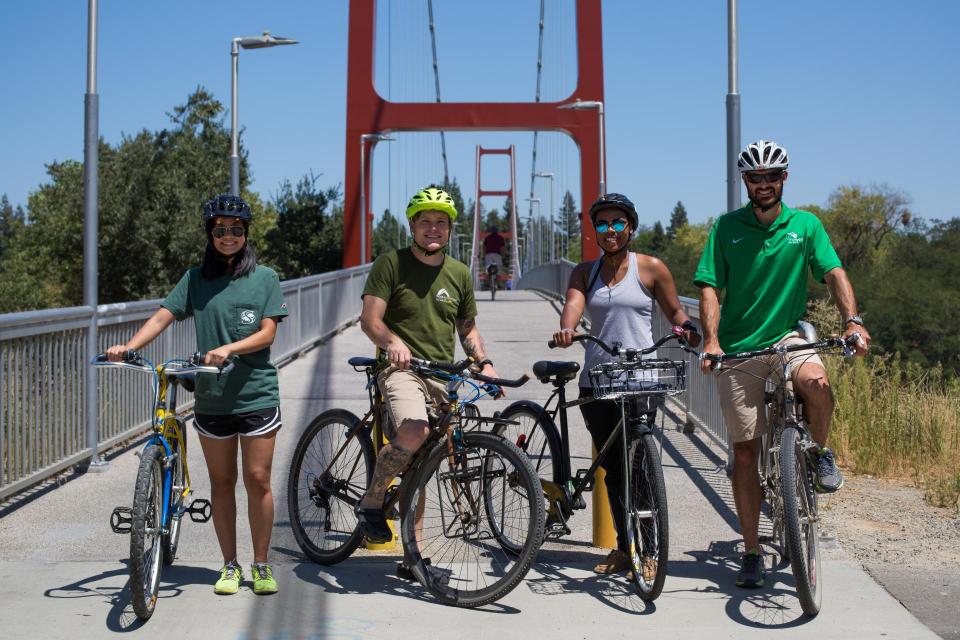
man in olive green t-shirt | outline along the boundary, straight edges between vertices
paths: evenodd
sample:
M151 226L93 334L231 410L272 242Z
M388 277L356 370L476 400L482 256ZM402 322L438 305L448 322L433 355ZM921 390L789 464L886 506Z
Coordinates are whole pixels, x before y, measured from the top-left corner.
M738 163L751 202L747 206L721 216L712 227L694 279L701 290L700 315L704 338L703 352L718 355L803 342L794 328L806 312L808 268L817 280L827 284L844 321L844 338L859 332L861 340L855 348L863 356L871 339L857 311L853 289L820 221L810 212L791 209L781 202L788 164L786 151L774 143L761 140L746 147ZM759 554L758 531L761 495L758 473L759 438L768 427L765 413L764 380L771 372L770 363L748 359L723 370L716 380L721 406L733 449L732 486L745 549L736 585L743 587L762 587L764 580L763 560ZM817 489L824 492L837 491L844 481L826 444L833 410L833 398L823 363L815 353L805 352L792 360L791 372L795 388L803 400L809 429L821 448L817 459ZM710 372L715 363L702 359L703 372ZM721 314L719 291L725 292Z
M471 275L467 267L444 253L457 212L450 195L436 187L426 187L412 198L406 210L414 245L380 256L373 264L362 295L361 328L391 365L378 378L395 430L388 444L380 449L370 486L355 510L365 536L373 542L387 542L393 537L382 510L386 490L395 477L405 470L429 434L427 404L433 400L445 401L445 387L435 381L421 378L408 369L411 357L436 361L452 362L455 356L454 331L458 334L465 353L481 366L482 375L498 377L486 353L475 320L476 306Z

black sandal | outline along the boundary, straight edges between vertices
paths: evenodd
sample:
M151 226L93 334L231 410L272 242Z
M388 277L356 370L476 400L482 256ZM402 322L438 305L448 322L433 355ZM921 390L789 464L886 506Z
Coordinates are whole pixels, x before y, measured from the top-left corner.
M392 531L387 522L382 509L373 507L363 507L358 503L354 510L357 517L360 528L366 538L372 543L379 544L390 542L394 536Z

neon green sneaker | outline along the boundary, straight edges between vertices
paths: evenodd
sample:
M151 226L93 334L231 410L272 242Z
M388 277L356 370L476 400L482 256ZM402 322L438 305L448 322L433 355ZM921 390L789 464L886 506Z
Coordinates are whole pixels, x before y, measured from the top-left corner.
M254 583L254 593L258 595L266 595L276 593L278 589L277 583L273 576L272 567L266 563L255 563L251 565L251 572Z
M243 579L242 569L234 559L221 568L220 577L215 584L214 590L216 594L227 595L236 594Z

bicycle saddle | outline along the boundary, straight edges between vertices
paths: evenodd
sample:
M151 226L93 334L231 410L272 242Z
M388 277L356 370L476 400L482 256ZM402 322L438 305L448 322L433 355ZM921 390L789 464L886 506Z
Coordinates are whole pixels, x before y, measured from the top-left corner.
M553 376L558 376L560 379L567 380L573 379L576 375L580 368L580 363L573 361L536 361L533 366L533 374L542 382L546 382Z
M377 365L378 361L373 358L356 356L352 357L348 360L348 364L354 367L373 367Z

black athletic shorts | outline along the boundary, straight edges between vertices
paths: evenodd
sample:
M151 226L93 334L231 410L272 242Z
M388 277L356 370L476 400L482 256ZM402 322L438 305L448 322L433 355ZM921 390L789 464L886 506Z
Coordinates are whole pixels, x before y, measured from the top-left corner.
M218 439L227 439L238 435L251 437L263 435L279 429L282 425L279 406L245 413L223 415L195 414L194 419L195 428L202 436Z

